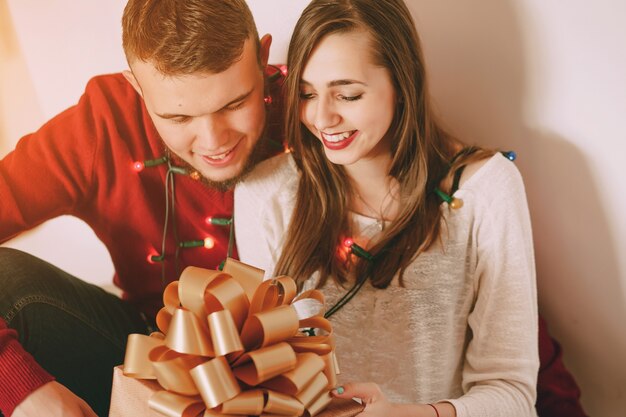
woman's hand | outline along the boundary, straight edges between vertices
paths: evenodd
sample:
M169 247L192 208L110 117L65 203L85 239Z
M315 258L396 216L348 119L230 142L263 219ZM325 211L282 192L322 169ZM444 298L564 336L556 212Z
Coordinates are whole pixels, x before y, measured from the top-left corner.
M359 398L365 406L365 410L356 417L386 417L390 416L399 417L455 417L456 413L454 407L449 403L438 403L435 405L437 412L431 405L425 404L398 404L390 403L377 384L373 383L348 383L331 391L331 394L336 397L346 399Z
M349 399L356 398L361 399L365 407L364 411L356 417L390 416L395 415L394 405L388 401L378 385L374 383L348 383L331 391L332 395L339 398Z
M63 416L72 417L98 417L86 402L77 396L64 386L54 380L41 386L30 394L15 408L12 417L38 417L44 415L54 417L59 417Z

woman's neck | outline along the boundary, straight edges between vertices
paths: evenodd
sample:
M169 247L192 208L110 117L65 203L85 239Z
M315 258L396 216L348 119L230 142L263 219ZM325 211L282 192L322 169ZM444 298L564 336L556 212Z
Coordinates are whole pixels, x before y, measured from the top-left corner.
M381 220L392 220L396 217L398 210L399 202L398 193L399 188L397 180L389 175L391 163L391 157L387 155L370 159L358 161L357 163L345 166L345 170L351 182L353 193L350 203L350 207L354 212Z

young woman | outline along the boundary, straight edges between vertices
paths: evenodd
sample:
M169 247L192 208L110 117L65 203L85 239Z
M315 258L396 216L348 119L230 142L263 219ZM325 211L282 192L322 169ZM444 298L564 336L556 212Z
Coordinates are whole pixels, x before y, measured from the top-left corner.
M320 287L325 294L336 337L341 380L345 384L334 391L336 396L362 398L367 405L362 416L535 416L536 378L538 369L536 284L530 222L522 179L513 163L501 154L465 146L442 130L432 113L419 39L409 12L402 0L314 0L304 11L295 28L288 53L287 108L287 134L292 152L264 162L235 190L236 237L241 260L264 269L267 276L292 275L303 288Z

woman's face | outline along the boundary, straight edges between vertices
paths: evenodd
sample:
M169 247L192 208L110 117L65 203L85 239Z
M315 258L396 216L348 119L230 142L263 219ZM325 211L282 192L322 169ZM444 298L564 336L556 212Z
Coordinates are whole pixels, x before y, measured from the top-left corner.
M332 34L323 38L313 50L304 68L300 82L301 107L300 112L301 122L322 142L327 158L333 163L348 166L370 160L390 159L390 138L386 137L393 119L396 102L396 92L388 70L374 63L369 32L360 31Z

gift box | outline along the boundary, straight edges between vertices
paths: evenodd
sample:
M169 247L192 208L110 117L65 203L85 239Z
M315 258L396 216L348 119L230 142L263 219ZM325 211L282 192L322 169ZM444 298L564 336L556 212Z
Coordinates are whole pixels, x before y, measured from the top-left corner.
M109 417L163 417L163 414L153 410L148 406L149 398L155 393L162 389L156 381L150 380L144 380L127 377L123 374L122 367L118 366L114 370L113 386L111 404ZM333 398L323 411L322 411L315 417L352 417L363 411L363 406L355 401Z
M150 336L135 334L129 336L124 365L115 368L110 412L109 417L127 416L148 417L175 416L316 416L323 417L356 415L364 408L356 402L330 398L329 390L336 385L337 364L335 359L331 325L324 317L324 298L318 290L307 291L296 297L296 285L292 278L283 276L263 281L263 271L228 258L222 272L192 267L184 269L179 280L169 284L163 295L164 305L156 320L160 331Z

